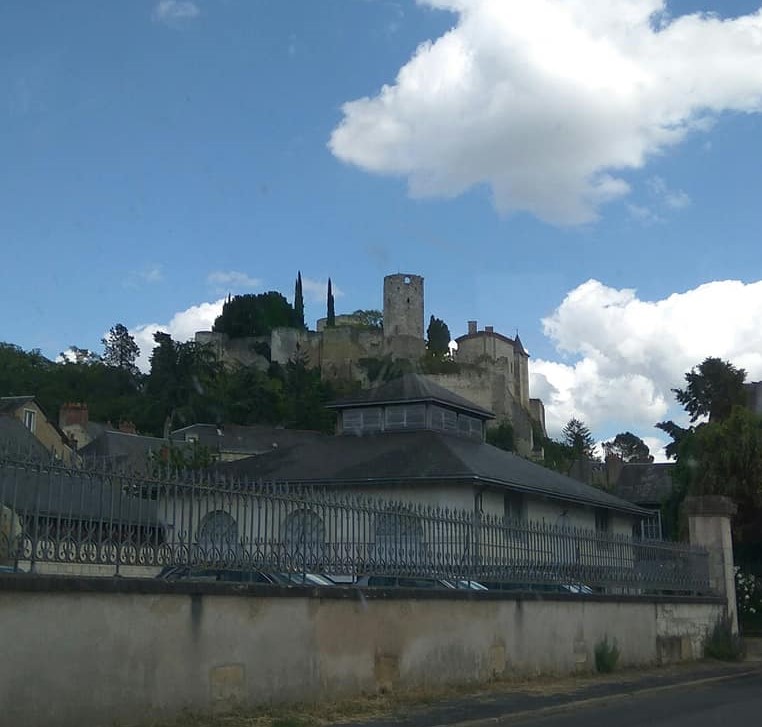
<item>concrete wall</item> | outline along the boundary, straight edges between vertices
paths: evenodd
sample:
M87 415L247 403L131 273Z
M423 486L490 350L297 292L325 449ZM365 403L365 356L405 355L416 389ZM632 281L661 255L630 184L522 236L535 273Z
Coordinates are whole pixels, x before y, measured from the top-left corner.
M186 709L203 711L281 702L326 699L387 690L422 688L482 681L509 675L567 674L594 670L594 646L605 637L618 640L622 666L655 664L661 656L692 659L700 654L703 635L723 607L717 602L692 600L666 602L557 595L545 600L472 593L368 591L362 598L354 588L308 589L151 581L0 576L0 619L5 635L0 670L0 710L4 723L16 727L89 727L138 723ZM685 649L670 648L675 638Z

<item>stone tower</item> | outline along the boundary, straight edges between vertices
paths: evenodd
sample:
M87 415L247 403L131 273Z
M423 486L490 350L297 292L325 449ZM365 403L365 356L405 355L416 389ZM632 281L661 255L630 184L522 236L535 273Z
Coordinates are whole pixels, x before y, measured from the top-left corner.
M383 317L384 337L388 339L396 336L416 338L422 341L424 337L424 280L421 276L406 274L397 274L384 277Z
M416 362L425 352L424 329L424 296L423 277L409 274L397 274L384 277L383 319L384 354L396 359L405 359Z

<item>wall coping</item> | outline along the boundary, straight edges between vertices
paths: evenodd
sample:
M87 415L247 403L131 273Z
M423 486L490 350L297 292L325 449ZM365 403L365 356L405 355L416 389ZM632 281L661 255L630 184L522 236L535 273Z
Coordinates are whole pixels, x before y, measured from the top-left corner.
M69 593L97 593L151 595L224 596L283 598L314 598L325 600L367 601L374 600L457 601L519 601L523 602L546 601L601 603L680 604L724 604L725 600L718 596L694 596L583 594L537 591L484 591L400 588L359 588L341 585L326 587L191 581L168 581L159 579L112 576L78 576L35 574L0 574L0 592Z
M713 495L705 496L692 496L686 497L683 503L684 512L689 516L720 516L733 517L737 512L737 505L729 498L725 496Z

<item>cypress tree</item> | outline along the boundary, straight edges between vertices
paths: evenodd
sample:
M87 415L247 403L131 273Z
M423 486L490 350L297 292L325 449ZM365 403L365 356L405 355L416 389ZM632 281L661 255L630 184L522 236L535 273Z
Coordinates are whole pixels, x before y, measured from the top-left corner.
M294 301L295 321L296 327L305 328L304 313L304 303L302 282L301 273L302 272L298 271L295 287Z
M334 297L332 291L332 285L330 276L328 280L327 295L327 320L326 325L329 327L335 327L335 308Z

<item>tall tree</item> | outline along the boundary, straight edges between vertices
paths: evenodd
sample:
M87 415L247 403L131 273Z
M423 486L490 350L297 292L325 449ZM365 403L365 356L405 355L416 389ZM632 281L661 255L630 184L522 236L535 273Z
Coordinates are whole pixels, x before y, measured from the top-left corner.
M734 405L744 405L746 401L746 394L744 386L747 371L735 367L732 363L724 361L719 358L708 357L700 364L684 375L687 385L685 389L673 389L677 400L689 412L691 424L704 416L708 416L710 421L722 421L729 416Z
M595 442L588 427L579 419L572 417L567 423L563 430L563 443L569 448L576 458L594 458L594 446Z
M335 305L334 296L332 290L332 283L329 276L327 288L327 318L326 325L329 327L335 327Z
M104 347L103 362L107 365L122 369L135 376L139 373L135 362L140 354L140 350L134 338L123 324L119 323L112 327L106 337L101 340Z
M86 348L82 348L72 345L67 350L60 353L57 361L88 365L94 364L102 361L101 357L94 352Z
M216 318L213 331L226 333L230 338L265 336L269 335L274 328L283 327L297 327L295 310L283 295L275 290L260 294L248 294L236 296L225 302L221 315Z
M488 428L486 435L487 443L504 450L512 452L515 450L514 428L509 420L505 419L499 423L497 427Z
M448 354L451 337L449 329L446 323L442 320L431 315L429 324L427 330L427 350L432 355L442 358Z
M375 309L358 309L351 314L357 321L357 325L367 328L376 329L383 329L383 312Z
M295 285L294 302L294 311L295 323L298 328L305 328L304 313L304 306L303 289L301 273L299 270L298 273Z
M630 432L624 432L616 435L612 441L602 444L607 455L614 455L620 457L624 462L631 463L649 463L653 462L653 457L650 453L650 449L641 438Z

